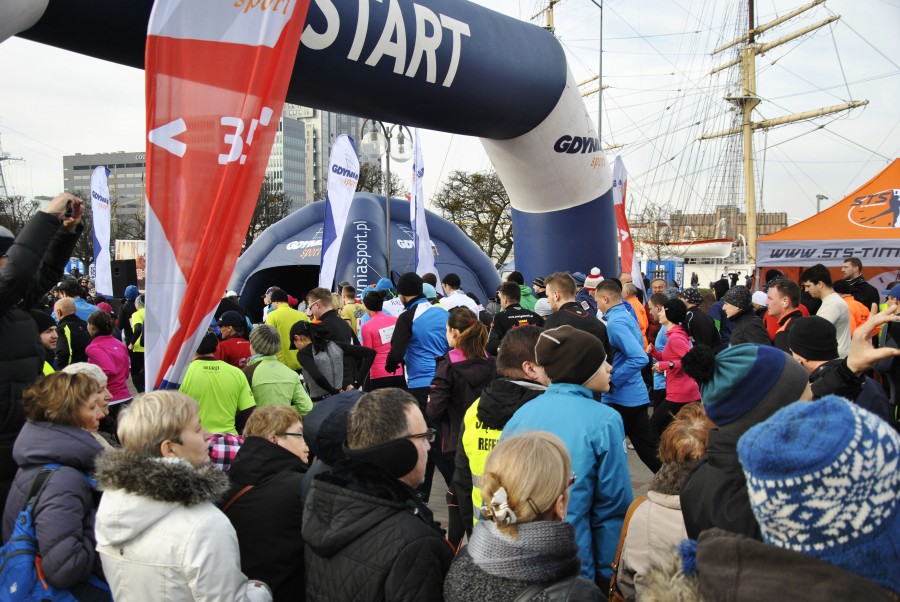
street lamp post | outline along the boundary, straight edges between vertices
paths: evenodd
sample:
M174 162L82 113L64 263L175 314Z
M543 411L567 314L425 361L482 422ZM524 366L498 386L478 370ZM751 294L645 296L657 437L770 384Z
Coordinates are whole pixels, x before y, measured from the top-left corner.
M382 178L381 192L386 198L385 206L386 218L386 252L388 279L391 275L391 225L390 208L391 192L390 187L391 179L390 162L391 158L400 163L409 161L413 154L411 133L408 127L398 124L386 126L382 121L366 119L361 126L360 135L360 147L365 155L380 158L384 155L387 173ZM396 148L392 149L392 139L396 136L397 143Z
M821 201L826 200L830 200L828 199L830 198L823 194L817 194L816 196L816 200L817 214L821 211L820 207Z

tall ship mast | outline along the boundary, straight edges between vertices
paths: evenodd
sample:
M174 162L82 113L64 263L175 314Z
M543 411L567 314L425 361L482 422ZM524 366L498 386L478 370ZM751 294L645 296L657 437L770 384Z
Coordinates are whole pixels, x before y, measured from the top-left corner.
M817 30L839 19L839 15L832 16L766 43L759 41L758 36L773 28L786 22L825 2L825 0L816 0L767 23L755 26L755 0L747 0L747 30L745 34L713 50L711 55L715 56L736 48L738 56L713 69L710 75L729 68L740 66L740 91L724 99L739 109L740 124L728 129L703 135L699 140L706 140L740 134L742 139L744 195L747 224L747 237L748 261L754 262L756 258L757 224L757 208L755 182L753 132L777 126L806 120L867 105L869 100L854 101L758 121L753 121L753 112L762 101L757 94L756 59L770 50Z

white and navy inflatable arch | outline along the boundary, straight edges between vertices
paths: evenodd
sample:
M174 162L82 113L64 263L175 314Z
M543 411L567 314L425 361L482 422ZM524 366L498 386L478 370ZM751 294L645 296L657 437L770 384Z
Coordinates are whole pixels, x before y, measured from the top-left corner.
M548 31L462 0L312 0L288 95L288 102L426 128L480 137L512 201L516 265L529 279L562 269L585 271L597 264L606 275L618 272L615 218L612 200L612 174L558 41ZM147 25L153 0L5 0L0 6L0 40L13 35L142 69ZM271 0L234 0L235 10L261 10L273 4Z
M228 287L240 294L242 303L249 311L261 309L261 298L267 287L276 285L299 297L317 285L325 207L323 203L313 203L298 210L267 229L240 257ZM385 248L385 197L366 193L357 193L351 205L335 275L336 282L346 281L361 289L387 275L387 264ZM492 262L457 226L433 213L426 211L426 221L432 241L435 263L439 274L455 273L460 276L463 290L475 293L484 305L499 285L499 278ZM391 199L391 261L396 272L412 271L415 261L409 217L409 202L404 199Z

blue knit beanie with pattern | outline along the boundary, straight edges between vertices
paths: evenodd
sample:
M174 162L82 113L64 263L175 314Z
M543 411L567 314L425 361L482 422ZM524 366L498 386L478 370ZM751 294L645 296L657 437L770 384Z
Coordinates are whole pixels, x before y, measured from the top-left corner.
M900 435L882 419L840 397L830 396L811 403L797 402L779 411L762 423L748 430L738 442L737 451L746 476L751 505L766 543L824 560L866 578L896 593L900 593L900 496Z

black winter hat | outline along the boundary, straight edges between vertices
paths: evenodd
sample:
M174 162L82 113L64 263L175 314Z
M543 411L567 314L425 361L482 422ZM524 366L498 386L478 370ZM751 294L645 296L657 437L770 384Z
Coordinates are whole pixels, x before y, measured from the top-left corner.
M788 331L788 343L790 350L807 360L816 361L826 361L835 359L839 357L837 342L836 327L826 319L819 315L792 319L792 323Z
M683 323L686 317L687 308L684 302L679 299L671 299L663 305L666 317L669 321L680 326Z
M50 315L42 311L36 310L31 310L30 315L35 322L39 333L42 333L52 327L56 326L56 323Z
M594 335L567 325L541 332L535 347L535 355L537 363L544 368L549 379L554 383L558 382L583 385L589 381L602 367L606 358L606 351L601 341Z
M712 287L716 298L718 300L722 299L725 294L729 289L729 285L728 281L724 279L721 279L713 283Z
M423 294L423 281L421 277L414 272L406 272L400 276L396 287L398 294L406 296L417 296ZM447 278L453 274L449 274L442 282L447 283ZM456 282L459 282L458 276Z

